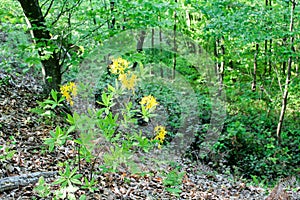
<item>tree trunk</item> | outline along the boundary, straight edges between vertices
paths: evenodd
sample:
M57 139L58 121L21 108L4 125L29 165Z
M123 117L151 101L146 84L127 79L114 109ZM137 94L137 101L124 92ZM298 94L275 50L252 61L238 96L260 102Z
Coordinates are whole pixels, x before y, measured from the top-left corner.
M288 91L288 87L290 83L291 77L292 58L292 55L289 56L288 62L286 79L284 91L282 99L282 106L278 124L276 133L279 144L281 143L281 131L285 113L287 105ZM292 2L291 12L290 23L290 30L291 34L293 32L294 18L294 12L296 4L295 0L293 1ZM291 51L292 49L293 53L295 49L293 47L294 38L292 35L290 38Z
M162 59L163 55L162 44L162 30L160 26L159 29L159 37L160 51L160 75L162 79L164 77L164 73L162 65Z
M220 96L222 95L223 87L224 72L225 68L225 62L224 58L225 52L224 42L224 38L223 35L221 39L217 38L215 42L214 51L214 56L215 56L217 60L216 62L215 71L218 77L218 81L219 85L218 94ZM221 58L221 62L220 60Z
M216 60L215 65L215 73L218 74L219 64L219 58L218 60L219 54L218 50L219 46L219 40L217 37L214 42L214 55Z
M116 20L114 15L115 1L110 1L110 10L112 18L111 22L112 23L108 25L109 30L110 29L114 29L115 27Z
M173 46L174 44L173 49L174 53L173 54L173 69L172 78L175 79L175 74L177 62L177 56L176 58L177 52L177 45L176 41L177 25L177 13L175 9L174 14L174 20L173 35L174 33L173 38ZM177 3L177 0L175 0L175 3Z
M143 29L140 33L140 35L138 37L137 45L136 49L138 53L141 53L143 50L143 46L146 35L146 31L144 30ZM133 65L133 70L137 67L138 63L139 62L134 62Z
M264 77L267 71L268 57L268 40L265 40L264 43L264 50L265 48L264 53L265 58L264 65Z
M154 36L155 36L155 32L154 28L152 28L151 33L151 59L153 63L154 61L154 53L155 55L154 49L154 45L155 41ZM152 68L150 68L150 74L153 74Z
M255 49L254 59L253 74L251 75L253 75L252 90L253 92L256 91L256 78L257 74L256 76L257 70L257 60L259 48L259 44L257 43L256 42L255 47L256 51Z
M223 88L224 77L225 65L225 55L224 38L222 35L221 46L220 44L222 59L220 65L220 67L218 71L220 72L218 72L219 74L219 96L223 95L222 94Z
M272 42L273 42L271 38L269 41L269 59L268 57L269 63L269 75L271 75L272 65L271 54L272 56ZM269 0L269 9L272 10L272 0ZM269 27L272 27L272 24L270 24ZM269 30L270 32L273 30ZM272 23L271 21L270 23Z
M264 77L267 71L268 56L268 52L267 54L268 50L268 41L269 40L265 39L264 44L264 50L265 48L264 53L265 58L264 69ZM265 1L266 9L267 9L268 4L268 0ZM266 28L266 31L268 31L268 28Z
M33 32L34 40L39 46L46 47L50 44L50 37L51 39L50 33L45 24L45 20L40 6L38 0L18 0L20 3L24 13L33 28ZM58 54L54 51L50 57L46 59L43 58L44 55L43 50L39 50L38 53L41 58L41 62L43 67L43 79L44 83L43 88L45 94L50 94L51 89L58 90L61 83L61 67L59 63L59 58Z

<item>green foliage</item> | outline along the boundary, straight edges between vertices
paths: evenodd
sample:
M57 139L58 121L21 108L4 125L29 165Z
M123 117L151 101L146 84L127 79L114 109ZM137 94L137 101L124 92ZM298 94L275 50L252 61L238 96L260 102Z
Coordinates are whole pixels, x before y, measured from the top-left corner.
M31 112L41 115L41 116L49 119L53 119L56 115L57 109L64 106L62 102L66 99L60 95L57 91L51 90L50 97L47 99L41 102L42 101L37 101L38 104L40 104L36 107L31 109Z
M100 119L97 124L100 129L101 130L102 130L104 136L111 141L117 140L118 139L113 137L113 136L116 131L117 123L116 123L118 119L118 115L113 116L112 113L109 113L104 119Z
M84 179L84 185L81 187L84 189L88 189L91 193L95 193L94 192L99 190L96 185L97 185L97 181L93 178L89 181L85 176Z
M69 200L76 200L75 192L79 189L78 187L71 185L70 185L66 187L61 187L59 190L55 191L55 197L53 198L54 200L59 199L65 199L67 198ZM84 197L83 195L80 199L83 198L84 200Z
M151 94L156 97L159 104L163 106L166 110L168 115L167 116L167 126L170 133L171 135L171 132L176 132L177 129L180 125L180 121L181 109L177 98L179 94L178 94L171 90L172 89L164 85L166 84L160 83L153 83L149 82L151 83L143 84L141 85L140 92L138 95L149 94Z
M299 50L299 5L295 10L294 31L290 32L290 3L286 1L272 1L272 5L265 5L264 1L221 0L201 1L195 0L172 2L161 0L149 1L114 1L114 8L110 7L106 1L67 1L54 3L44 0L40 1L45 19L46 30L50 32L51 39L42 43L30 43L29 30L17 1L6 0L0 3L0 68L8 72L15 70L22 73L41 68L41 61L53 56L54 52L59 54L61 68L64 73L64 80L71 81L76 80L81 81L77 73L85 67L79 65L81 59L102 45L103 41L125 30L158 27L162 29L173 28L176 20L176 30L187 35L203 47L216 63L225 62L223 89L227 96L227 118L218 142L211 149L211 155L201 155L200 159L214 164L217 168L221 166L220 162L257 183L261 181L299 173L300 133L299 120L299 71L297 71L299 60L298 52L293 52L291 46ZM121 87L116 75L111 75L106 71L95 86L99 95L96 100L100 109L88 110L83 114L74 113L66 117L70 125L68 129L56 128L45 141L50 152L72 139L68 134L76 132L74 141L79 153L78 164L83 159L90 164L98 158L95 152L98 143L105 141L112 142L111 146L105 146L111 151L103 155L106 170L116 171L120 164L127 163L136 151L149 152L159 142L146 136L138 129L139 117L148 123L156 117L155 113L149 112L145 106L140 106L139 102L144 95L153 95L166 110L168 136L171 140L180 127L182 113L187 112L180 105L178 98L181 94L176 93L167 85L152 82L143 76L150 70L146 68L137 72L142 80L134 95L130 95ZM177 57L176 70L191 84L199 102L188 102L189 104L199 108L200 112L195 114L200 118L201 124L194 124L202 129L195 133L195 142L190 150L194 152L200 149L210 124L213 103L211 97L206 76L197 71L197 66L191 66L188 60ZM164 63L170 69L173 64L174 52L156 48L136 53L136 48L124 55L131 63L138 62L140 69L150 64ZM59 113L65 111L64 98L56 91L52 90L49 98L38 102L38 106L31 110L51 123ZM58 182L62 186L56 193L56 199L75 199L74 193L79 189L72 184L83 185L76 167L72 172L68 163ZM282 90L285 85L286 71L283 66L292 57L292 78L289 88L289 97L280 144L276 137L276 127L281 106ZM183 175L176 170L166 176L164 183L168 191L179 194ZM10 147L1 146L1 161L11 159L15 153ZM253 76L254 55L257 56L256 92L250 90ZM96 183L93 179L88 181L85 176L83 188L93 192ZM41 197L46 196L48 189L40 179L37 191ZM0 86L8 85L10 77L0 78ZM216 45L217 40L224 46L225 52L221 53L220 46ZM117 49L107 49L107 56ZM294 39L294 43L288 41L292 35ZM164 71L166 76L172 76L168 71ZM256 44L260 47L257 53L255 49ZM39 58L38 49L43 55ZM175 10L177 19L173 19ZM115 38L120 41L125 38ZM157 37L154 44L158 43ZM191 48L187 44L186 49Z
M1 87L4 86L8 85L10 80L11 80L11 77L7 76L3 77L4 78L1 77L0 81L0 85Z
M92 150L93 146L87 144L86 142L90 141L92 140L89 140L85 141L86 138L78 138L73 141L79 145L78 152L79 150L79 159L83 159L88 163L90 163L94 157L92 153Z
M53 184L57 185L61 185L62 187L71 186L74 184L79 185L83 184L82 183L80 179L82 176L82 174L78 174L77 171L78 169L75 167L71 172L69 163L66 163L65 170L64 172L60 171L59 170L59 175L58 179L53 182Z
M11 160L15 154L16 151L15 150L11 150L10 147L7 147L0 145L0 153L1 151L0 160L2 162L7 160Z
M142 149L143 151L147 153L152 147L153 149L153 144L147 137L143 136L141 130L139 134L135 133L133 136L132 141L133 139L132 145L135 146L136 146Z
M38 181L37 185L34 187L34 191L37 192L39 197L44 198L48 197L50 194L50 186L48 184L47 185L43 176L41 176Z
M119 147L116 145L112 147L110 147L110 152L103 155L103 159L105 163L106 166L110 166L109 167L112 171L116 171L117 167L121 164L124 163L128 163L130 159L131 156L129 151L121 147Z
M111 92L108 96L104 91L102 94L102 100L101 102L97 101L97 103L104 106L105 107L104 111L106 115L108 115L112 106L114 106L114 103L112 103L113 98L113 94Z
M180 193L183 191L180 189L181 183L182 185L183 178L185 174L185 172L179 172L178 169L173 169L175 170L171 170L169 173L165 174L165 178L163 180L163 185L167 187L166 190L171 193L177 196L180 196Z
M269 119L265 116L261 118L255 116L251 117L239 114L235 116L229 116L227 120L226 129L214 147L217 155L224 155L220 158L226 160L225 166L238 167L238 172L244 176L249 178L257 177L255 178L263 180L265 179L274 180L278 177L284 177L296 173L295 168L298 164L300 160L296 156L299 152L299 135L297 131L289 131L283 132L281 145L278 145L277 141L274 137L274 132L270 131L276 127L274 121ZM247 123L247 125L243 124L242 122Z
M49 151L51 152L56 148L60 146L64 145L67 140L70 139L69 132L70 131L66 131L62 130L59 126L57 126L55 131L50 131L50 138L46 138L44 142L44 144L48 145L49 147Z

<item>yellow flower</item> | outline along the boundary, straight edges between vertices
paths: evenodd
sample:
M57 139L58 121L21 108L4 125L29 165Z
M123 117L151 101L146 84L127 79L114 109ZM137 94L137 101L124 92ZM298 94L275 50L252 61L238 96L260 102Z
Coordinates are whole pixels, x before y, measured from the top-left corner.
M134 74L130 74L132 73L128 72L125 74L120 74L118 79L120 80L123 86L124 87L129 90L134 90L135 82L136 84L137 76Z
M157 105L158 105L158 103L155 98L151 95L148 96L145 97L144 96L140 102L141 105L144 105L147 110L149 110Z
M113 62L114 63L109 66L110 68L111 73L116 74L124 74L126 69L128 69L129 62L124 59L120 58L116 58L118 59L112 59Z
M77 87L74 82L69 82L69 83L64 85L60 87L60 91L63 97L64 96L66 98L67 102L69 102L72 107L74 103L71 97L75 97L77 94Z
M117 60L117 61L119 64L120 65L124 67L124 68L128 68L129 62L126 60L119 57Z
M70 90L72 94L72 96L75 96L73 97L77 96L77 87L74 82L70 82L69 85Z
M68 91L68 85L65 85L60 87L61 94L65 97L68 102L71 100L71 97Z
M157 139L161 141L163 141L165 138L165 134L166 136L167 131L166 131L164 126L156 126L154 130L156 134L156 135L155 139Z
M162 144L163 144L163 142L167 133L167 131L166 131L164 126L156 126L154 130L156 134L155 138L153 139L158 140L159 140L158 148L160 149Z

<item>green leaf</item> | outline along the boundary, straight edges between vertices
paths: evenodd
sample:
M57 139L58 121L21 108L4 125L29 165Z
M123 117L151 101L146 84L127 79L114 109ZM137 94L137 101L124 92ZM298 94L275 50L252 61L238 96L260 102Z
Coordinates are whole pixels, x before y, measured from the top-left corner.
M71 182L75 184L81 185L82 183L80 180L76 179L71 179Z
M181 196L179 195L182 191L182 190L176 187L174 188L166 188L167 191L171 193L176 195L177 196Z
M60 177L52 183L55 185L58 185L63 183L67 181L66 180L64 177Z
M108 86L108 90L111 92L115 92L116 90L114 87L109 84Z
M69 164L67 164L66 167L65 171L65 175L66 177L70 177L71 173ZM75 169L76 171L76 168Z
M52 89L51 91L51 95L52 97L55 101L56 103L57 101L57 92Z
M75 132L73 131L77 128L74 126L70 126L67 131L67 134L69 134L73 132Z
M75 125L75 118L73 118L73 116L69 114L67 114L67 123L68 121L71 125Z

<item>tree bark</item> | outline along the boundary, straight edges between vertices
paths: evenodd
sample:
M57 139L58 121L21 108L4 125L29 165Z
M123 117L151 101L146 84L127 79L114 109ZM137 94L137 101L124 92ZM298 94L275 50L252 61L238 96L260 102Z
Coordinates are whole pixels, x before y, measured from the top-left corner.
M259 44L257 42L255 45L254 63L253 70L252 77L253 75L252 90L253 92L256 91L256 79L257 73L256 75L257 71L257 60L259 48Z
M173 69L172 78L175 79L175 73L176 75L175 70L176 72L177 59L176 54L177 56L177 45L176 41L177 25L177 13L175 9L174 14L174 20L173 35L174 33L173 40L173 46L174 44L173 49L174 50L173 57ZM175 3L177 3L177 0L175 0Z
M50 43L51 38L50 33L45 24L45 20L40 6L38 0L18 0L20 3L24 13L33 28L32 33L33 31L34 40L39 47L47 47ZM45 94L50 94L51 89L58 90L61 83L61 76L62 78L61 70L61 66L59 62L59 56L54 50L51 56L47 59L43 58L44 55L43 48L39 48L38 54L41 58L41 62L43 67L43 79L44 83L43 88Z
M37 172L29 174L26 174L18 176L8 177L0 179L0 192L6 191L7 190L11 190L22 186L26 186L30 184L33 184L37 182L42 175L45 178L54 178L57 174L57 172L56 171L52 171L50 172Z
M276 133L279 144L281 143L281 134L282 126L286 109L287 105L288 92L288 88L290 83L291 77L292 59L292 55L289 56L288 62L286 79L284 91L282 99L282 106L278 124ZM296 4L295 0L293 1L292 2L291 11L290 22L290 26L289 30L292 34L293 30L294 20L294 12ZM293 47L294 38L292 35L290 38L291 51L292 49L293 53L295 49Z
M141 53L143 50L143 46L146 35L146 31L144 30L143 29L140 33L140 35L138 37L137 45L136 49L138 53ZM133 70L137 67L138 63L139 62L134 62L133 65Z
M214 46L214 56L215 56L217 60L216 62L215 71L218 77L219 88L218 89L218 96L220 96L222 95L223 87L223 83L225 67L225 62L224 58L225 54L224 39L223 35L220 40L218 37L215 41ZM221 58L221 62L220 60Z
M114 29L115 27L116 20L114 14L113 15L115 6L115 1L110 1L110 10L112 17L111 24L109 24L108 28L110 29Z
M273 42L271 38L269 41L269 59L268 57L269 63L269 75L271 75L272 65L271 54L272 56L272 42ZM269 9L272 10L272 0L269 0ZM270 22L271 24L270 23L269 27L272 27L271 23L272 25L272 22ZM270 32L273 30L269 30Z
M160 75L163 79L164 75L162 64L162 58L163 54L162 47L162 30L160 26L159 29L159 37L160 51Z
M264 50L265 48L264 53L265 58L264 69L264 77L267 71L268 56L268 41L269 40L265 39L264 44ZM265 2L266 10L268 6L268 0L266 0ZM268 28L266 28L266 31L268 31Z
M222 35L221 46L220 44L222 58L219 70L218 69L219 79L219 96L223 95L222 94L223 88L224 77L225 67L225 49L224 44L225 40L223 36Z

